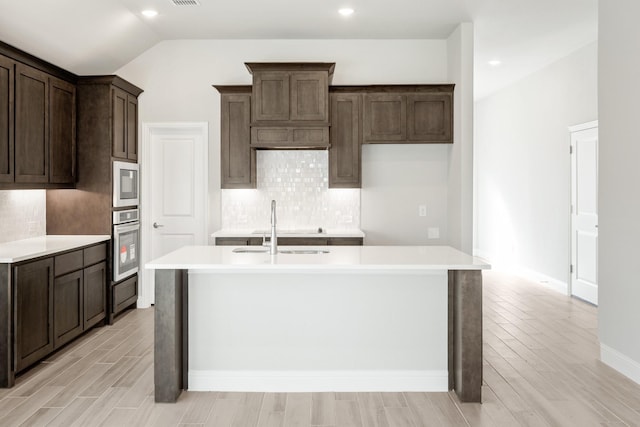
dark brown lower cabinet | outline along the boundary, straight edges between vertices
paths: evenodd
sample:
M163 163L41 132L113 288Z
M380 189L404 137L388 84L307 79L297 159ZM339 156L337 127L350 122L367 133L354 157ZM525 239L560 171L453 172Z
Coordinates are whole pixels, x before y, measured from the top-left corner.
M82 249L55 254L47 258L13 265L13 281L8 277L0 277L7 280L11 285L2 284L15 290L15 324L10 320L6 328L15 330L15 342L9 337L0 344L0 359L10 358L14 346L16 358L14 365L8 364L6 372L0 372L0 378L7 376L6 381L1 386L11 386L14 374L23 370L72 340L107 317L107 243L100 243Z
M83 292L84 288L83 283L83 271L80 270L55 278L54 283L54 347L57 348L68 342L79 335L83 332Z
M112 286L112 299L113 303L111 316L119 313L136 302L138 294L137 290L138 284L138 278L137 274L129 278Z
M15 330L15 337L16 355L15 370L19 371L47 355L54 349L53 317L53 295L54 277L53 258L47 258L14 267L15 290L17 322Z
M85 330L93 326L106 318L106 296L107 286L106 282L107 272L107 265L105 261L100 263L83 269L83 280L84 290L83 295L84 305L83 322Z
M285 246L323 246L327 245L331 246L346 245L359 246L363 245L363 237L278 237L278 245ZM217 246L258 246L262 244L262 238L230 237L218 237L214 240ZM267 236L267 242L271 239Z

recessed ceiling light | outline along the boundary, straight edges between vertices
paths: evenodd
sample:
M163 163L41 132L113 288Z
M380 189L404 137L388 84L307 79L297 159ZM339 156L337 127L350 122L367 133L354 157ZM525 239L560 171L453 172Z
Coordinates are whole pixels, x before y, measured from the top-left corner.
M159 13L157 11L153 10L146 10L142 11L142 13L145 17L151 18L154 17Z
M338 12L343 16L349 16L353 14L354 13L354 9L350 8L340 8Z
M491 60L487 62L489 63L488 64L494 67L500 66L502 62L499 60Z

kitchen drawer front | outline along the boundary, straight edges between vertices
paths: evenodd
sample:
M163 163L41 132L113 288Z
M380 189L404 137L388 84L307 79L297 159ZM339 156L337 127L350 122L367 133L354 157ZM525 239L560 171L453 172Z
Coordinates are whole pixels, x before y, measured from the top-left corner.
M328 239L328 244L335 246L363 246L363 238L359 237L335 237Z
M116 314L136 302L138 293L137 292L138 279L136 274L130 278L112 286L112 298L113 304L111 313Z
M84 251L80 250L75 251L55 256L54 259L54 266L55 276L57 277L73 271L75 271L83 268L83 252Z
M83 250L84 258L84 266L92 265L104 260L107 259L107 243L105 242L103 243L86 248Z
M287 246L325 246L329 243L327 238L307 237L278 237L277 240L278 245Z
M311 127L289 128L255 127L251 127L251 147L256 148L316 148L320 149L329 147L329 127Z
M244 237L217 237L215 240L215 246L246 246L248 245L253 246L258 246L262 245L262 237L242 238Z

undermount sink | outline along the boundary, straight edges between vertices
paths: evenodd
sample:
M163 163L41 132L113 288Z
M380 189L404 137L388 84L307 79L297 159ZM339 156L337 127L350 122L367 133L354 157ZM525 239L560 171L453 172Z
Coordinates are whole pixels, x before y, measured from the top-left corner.
M278 253L287 254L321 254L328 253L331 251L324 249L287 249L283 250L278 250ZM268 253L270 248L262 247L257 248L247 247L239 247L233 249L232 252L237 253Z
M327 232L321 227L316 228L306 229L284 229L282 230L278 229L277 232L278 235L297 234L323 234ZM271 232L268 230L254 230L251 234L267 235Z
M329 250L321 249L296 249L294 250L281 250L277 251L280 253L287 254L323 254L331 252Z
M269 250L269 248L263 247L256 248L246 247L240 247L233 249L232 252L237 253L267 253Z

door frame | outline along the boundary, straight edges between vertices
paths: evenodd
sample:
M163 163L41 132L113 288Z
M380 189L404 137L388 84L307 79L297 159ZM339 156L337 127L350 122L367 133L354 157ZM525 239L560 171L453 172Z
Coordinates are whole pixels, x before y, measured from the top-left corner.
M591 121L568 127L569 133L569 147L570 151L569 162L570 183L569 204L569 261L567 295L572 298L573 294L573 278L574 272L571 271L571 267L576 268L574 264L575 258L573 227L573 205L575 188L574 171L574 157L572 141L572 133L595 128L598 128L598 120Z
M140 198L141 224L141 260L138 289L139 293L137 308L149 308L153 303L151 296L155 282L154 271L145 269L144 265L151 260L150 257L151 251L146 249L151 247L152 226L150 192L151 194L151 142L153 134L169 131L183 130L200 134L204 139L202 160L205 179L201 196L207 202L209 198L208 168L209 148L208 122L142 122L142 137L140 150L141 162L140 166L141 186ZM208 223L209 203L205 202L205 218L202 231L206 241Z

